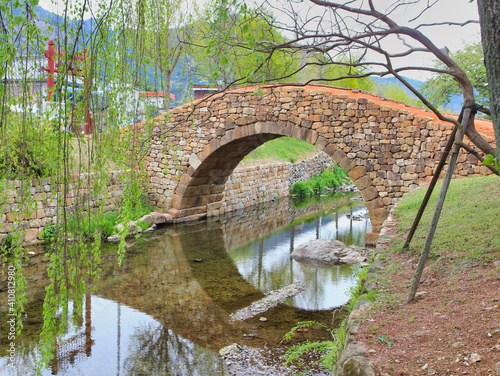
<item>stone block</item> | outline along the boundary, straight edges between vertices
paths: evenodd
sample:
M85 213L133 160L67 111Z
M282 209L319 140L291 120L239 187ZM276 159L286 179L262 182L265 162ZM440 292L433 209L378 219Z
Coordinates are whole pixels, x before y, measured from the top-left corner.
M24 238L24 242L30 243L35 241L38 240L39 230L38 228L30 228L25 231Z
M380 232L382 225L387 218L389 213L388 214L388 210L384 207L379 207L369 210L369 213L370 219L372 226L372 231L375 232Z
M373 185L373 181L372 180L369 176L365 175L363 176L362 176L356 180L353 180L354 183L359 190L362 191L368 187Z
M318 136L318 132L314 131L310 131L308 135L306 140L309 144L314 145L315 145L319 135Z
M180 183L177 186L176 190L175 188L175 195L183 197L182 196L186 193L187 187L188 189L187 185Z
M366 167L362 166L357 166L351 170L349 174L349 176L351 179L351 180L355 181L357 180L366 174Z
M180 209L181 207L181 203L182 199L179 195L175 194L172 197L172 202L171 200L172 207L176 209Z
M367 187L361 191L361 194L365 202L371 201L379 196L379 194L377 190L374 186L369 186Z
M324 137L320 136L319 136L314 144L319 149L323 151L325 148L328 142Z
M168 214L175 220L177 217L178 219L179 214L179 210L178 209L170 208L167 213Z
M191 167L192 167L195 169L197 169L201 164L202 163L198 157L195 153L192 153L190 156L188 161Z
M376 246L380 233L378 232L370 232L365 235L365 246L369 247L373 247Z

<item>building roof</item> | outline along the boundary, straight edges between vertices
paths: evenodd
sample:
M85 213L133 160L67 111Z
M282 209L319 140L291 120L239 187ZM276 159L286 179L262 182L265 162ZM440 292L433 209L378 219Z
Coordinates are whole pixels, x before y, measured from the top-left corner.
M24 56L20 56L13 59L15 60L8 66L6 78L7 78L7 81L21 81L25 79L32 81L46 81L47 75L45 71L43 71L43 66L47 64L47 59L44 57L27 58Z

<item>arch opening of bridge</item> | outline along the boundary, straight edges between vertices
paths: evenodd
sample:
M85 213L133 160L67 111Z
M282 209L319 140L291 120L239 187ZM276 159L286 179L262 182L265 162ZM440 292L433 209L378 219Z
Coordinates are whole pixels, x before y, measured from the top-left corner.
M375 239L394 202L405 193L430 177L453 128L451 124L441 123L431 113L402 104L383 100L368 93L322 86L301 86L269 85L256 92L254 88L244 88L228 92L199 103L194 109L188 105L172 109L167 121L158 118L156 130L160 136L167 129L174 130L167 140L159 136L154 141L147 159L150 174L151 198L153 204L167 209L177 222L193 220L218 213L224 194L225 183L235 168L246 155L267 141L284 136L290 136L310 143L327 154L344 169L360 191L368 210L372 226L371 238ZM474 158L465 156L459 161L457 173L461 175L482 174L487 170L476 165ZM178 145L182 147L180 162L165 168L170 158L166 146Z
M244 157L267 141L284 136L288 136L300 139L314 145L317 140L312 133L296 125L290 125L281 130L278 124L268 123L255 127L255 124L246 125L239 128L239 132L229 132L219 141L212 142L210 147L215 149L202 161L192 163L192 168L182 175L172 200L172 208L168 212L176 218L181 218L185 221L197 219L207 216L217 215L222 204L225 186L229 177ZM324 150L335 162L348 168L348 174L353 181L360 189L362 195L366 202L372 201L378 194L366 172L366 168L350 166L348 157L336 152L335 148L331 147ZM375 226L378 224L375 217ZM372 208L371 214L376 208Z

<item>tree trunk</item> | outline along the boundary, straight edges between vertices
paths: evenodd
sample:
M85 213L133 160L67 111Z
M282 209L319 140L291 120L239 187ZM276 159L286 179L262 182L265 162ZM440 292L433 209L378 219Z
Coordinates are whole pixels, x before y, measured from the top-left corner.
M500 156L500 2L497 0L478 0L478 6L480 18L482 40L484 55L484 60L487 74L490 100L490 107L495 133L497 156Z

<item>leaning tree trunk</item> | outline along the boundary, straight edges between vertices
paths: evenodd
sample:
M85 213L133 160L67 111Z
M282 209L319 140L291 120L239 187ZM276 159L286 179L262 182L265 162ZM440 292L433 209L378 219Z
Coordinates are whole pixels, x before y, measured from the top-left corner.
M484 54L484 60L486 68L488 82L490 101L490 108L495 131L497 156L500 156L500 1L496 0L478 0L478 6L480 18L482 39Z

